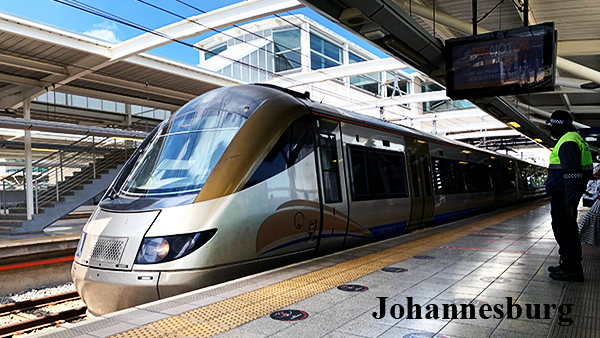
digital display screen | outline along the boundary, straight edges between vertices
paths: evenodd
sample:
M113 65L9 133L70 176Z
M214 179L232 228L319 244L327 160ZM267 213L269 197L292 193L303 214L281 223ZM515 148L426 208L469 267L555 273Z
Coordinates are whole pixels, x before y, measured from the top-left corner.
M446 40L446 73L447 96L453 99L469 99L505 95L511 95L554 90L555 79L556 35L553 22L538 25L494 32L462 38Z

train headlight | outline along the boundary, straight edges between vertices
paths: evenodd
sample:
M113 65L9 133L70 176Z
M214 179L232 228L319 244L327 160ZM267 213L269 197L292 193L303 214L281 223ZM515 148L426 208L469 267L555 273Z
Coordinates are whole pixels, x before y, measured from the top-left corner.
M83 231L80 239L81 240L79 240L75 255L78 259L79 258L81 257L83 248L87 234L84 232Z
M135 263L138 264L149 264L167 262L186 256L200 247L213 237L217 230L213 229L196 233L172 236L158 237L150 237L144 238Z

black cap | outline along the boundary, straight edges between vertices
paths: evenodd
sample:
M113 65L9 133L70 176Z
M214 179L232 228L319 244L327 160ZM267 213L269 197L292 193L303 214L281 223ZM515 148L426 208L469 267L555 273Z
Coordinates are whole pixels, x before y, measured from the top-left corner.
M568 111L564 110L555 110L551 115L549 119L545 122L548 124L568 125L572 125L573 121L573 119L571 115Z

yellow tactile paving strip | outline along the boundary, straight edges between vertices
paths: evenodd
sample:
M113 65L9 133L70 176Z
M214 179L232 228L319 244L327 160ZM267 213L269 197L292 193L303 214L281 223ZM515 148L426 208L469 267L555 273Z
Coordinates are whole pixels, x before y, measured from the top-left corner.
M171 337L210 337L226 331L285 307L335 287L349 282L393 264L481 230L542 206L547 202L540 202L531 205L507 212L479 221L362 257L341 263L268 286L225 300L218 302L168 318L112 336L120 338Z

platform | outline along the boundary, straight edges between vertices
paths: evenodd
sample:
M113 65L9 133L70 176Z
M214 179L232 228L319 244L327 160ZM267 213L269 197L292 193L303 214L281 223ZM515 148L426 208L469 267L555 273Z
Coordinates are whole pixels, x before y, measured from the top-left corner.
M590 337L600 335L600 316L596 313L600 307L598 262L600 258L600 249L584 245L586 281L582 283L570 283L554 281L548 277L547 266L556 264L558 258L550 224L548 200L502 210L300 263L77 323L34 335L38 337L212 337L386 337ZM504 314L508 313L507 296L524 310L517 319L516 306L511 304L513 318L481 318L481 309L503 304ZM475 317L469 318L471 309L467 306L464 310L468 318L443 319L441 308L470 303L474 305ZM416 318L416 304L422 307L422 319L408 319L408 310L400 317L398 308L409 309L407 297L411 297ZM439 306L440 319L425 319L427 304ZM526 304L541 306L540 319L526 317ZM380 320L373 317L379 315L381 297L386 297L387 315ZM337 287L348 284L367 287L348 287L343 290ZM390 310L395 303L396 318L391 317ZM548 304L548 316L544 312L544 304ZM562 314L550 305L557 305Z

